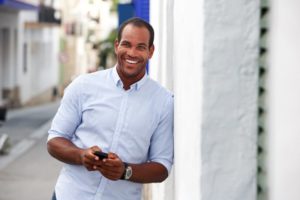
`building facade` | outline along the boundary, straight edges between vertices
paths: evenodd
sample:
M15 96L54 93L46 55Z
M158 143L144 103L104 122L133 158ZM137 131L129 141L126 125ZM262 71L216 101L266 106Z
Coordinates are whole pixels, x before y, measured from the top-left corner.
M58 61L57 57L59 47L58 43L59 33L58 29L54 26L42 22L39 18L39 4L35 1L22 1L2 0L0 3L0 44L1 48L0 53L0 101L8 107L16 107L24 105L33 104L45 101L50 100L53 88L57 87L58 81Z
M0 55L0 105L4 105L8 107L14 107L37 104L50 101L54 95L58 95L62 94L64 88L79 74L86 73L98 70L99 66L99 47L96 47L100 42L108 37L113 28L117 27L117 16L112 14L111 9L112 2L108 1L96 0L87 1L83 0L79 1L36 0L28 1L0 0ZM112 65L108 58L108 64Z

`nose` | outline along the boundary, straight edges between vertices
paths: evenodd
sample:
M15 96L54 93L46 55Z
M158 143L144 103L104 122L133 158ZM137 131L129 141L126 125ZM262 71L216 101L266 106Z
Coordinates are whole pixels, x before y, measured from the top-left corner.
M136 56L136 52L135 48L130 48L129 50L128 48L127 54L128 56L135 57Z

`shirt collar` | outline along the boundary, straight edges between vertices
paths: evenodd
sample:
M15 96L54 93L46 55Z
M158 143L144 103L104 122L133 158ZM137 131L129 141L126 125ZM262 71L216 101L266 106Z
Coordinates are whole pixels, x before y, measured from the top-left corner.
M116 66L115 66L112 71L112 74L113 80L116 86L119 87L119 86L123 88L123 84L121 80L117 71ZM130 89L134 88L135 90L139 90L146 81L147 81L148 77L147 73L146 72L145 74L142 79L141 79L137 82L131 85Z

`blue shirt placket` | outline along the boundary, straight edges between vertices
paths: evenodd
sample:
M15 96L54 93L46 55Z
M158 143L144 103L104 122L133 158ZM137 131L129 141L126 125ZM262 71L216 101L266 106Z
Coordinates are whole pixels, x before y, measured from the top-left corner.
M128 104L128 98L130 90L126 91L123 91L122 99L119 111L116 127L113 136L112 142L109 149L110 152L116 152L117 150L118 145L121 132L124 125L125 115L126 117L126 112ZM101 199L102 196L106 185L108 180L104 177L102 177L102 180L101 180L94 200Z

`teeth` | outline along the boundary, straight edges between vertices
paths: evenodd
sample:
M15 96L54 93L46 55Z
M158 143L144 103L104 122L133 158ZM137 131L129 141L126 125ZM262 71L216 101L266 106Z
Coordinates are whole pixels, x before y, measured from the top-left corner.
M135 64L139 62L135 61L126 59L126 63L127 62L131 64Z

